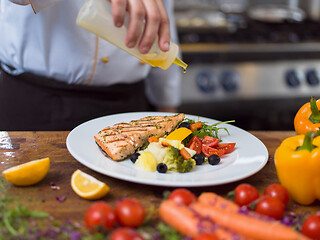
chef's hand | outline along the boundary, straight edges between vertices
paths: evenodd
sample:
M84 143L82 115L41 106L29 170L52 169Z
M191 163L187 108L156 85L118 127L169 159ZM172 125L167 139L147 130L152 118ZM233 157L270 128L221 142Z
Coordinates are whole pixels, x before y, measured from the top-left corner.
M130 18L127 35L125 41L127 47L131 48L138 44L139 51L144 54L148 52L155 41L157 34L159 38L158 42L159 46L162 51L168 51L170 46L170 32L169 19L164 6L162 0L109 0L112 5L112 10L113 18L115 26L120 27L124 24L124 17L127 10L129 12ZM141 27L143 24L145 20L145 28L144 31ZM142 33L142 36L140 42L138 42L139 38Z

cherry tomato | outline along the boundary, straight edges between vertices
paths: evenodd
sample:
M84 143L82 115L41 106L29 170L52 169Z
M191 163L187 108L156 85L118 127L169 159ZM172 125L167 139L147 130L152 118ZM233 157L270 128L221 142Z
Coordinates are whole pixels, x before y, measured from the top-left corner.
M236 143L221 143L217 144L216 148L218 149L222 149L226 152L224 153L227 154L233 151L234 147L235 147Z
M120 227L113 231L110 235L110 240L143 240L143 238L138 232L133 229L125 227Z
M201 140L198 136L193 136L190 140L188 144L187 143L187 147L195 151L196 151L197 154L200 154L201 152L202 141Z
M212 155L218 155L220 157L226 152L222 149L219 149L213 148L203 144L202 147L202 152L206 157L210 157Z
M114 209L107 203L102 201L99 201L94 203L86 210L85 215L85 223L87 228L91 231L96 231L100 230L104 228L106 229L110 229L114 227L116 222L116 218Z
M309 215L303 223L301 231L303 234L315 240L320 240L320 213L315 213L317 214L313 214Z
M218 145L219 141L220 141L219 139L208 136L204 136L202 140L202 144L206 145L210 147L214 147L214 146Z
M242 183L237 186L234 191L234 202L241 206L247 205L251 203L255 200L259 198L259 193L255 187L251 185L246 183Z
M188 189L182 188L178 188L174 190L170 193L170 194L168 198L174 201L178 204L184 205L188 206L189 205L197 200L195 195L190 191Z
M115 211L116 215L116 219L117 219L120 225L127 227L139 227L143 222L145 218L145 212L144 208L140 202L140 201L134 198L126 198L119 200L116 204Z
M258 202L256 205L255 209L255 213L256 212L263 215L268 216L277 220L283 219L282 218L283 216L285 211L285 207L281 200L279 198L270 196L263 196Z
M194 238L192 239L195 240L217 240L219 239L215 234L211 233L202 233L198 235Z
M282 201L285 206L288 204L290 197L288 190L282 185L280 184L272 184L268 186L267 186L265 190L264 191L264 195L268 195L270 196L277 197Z

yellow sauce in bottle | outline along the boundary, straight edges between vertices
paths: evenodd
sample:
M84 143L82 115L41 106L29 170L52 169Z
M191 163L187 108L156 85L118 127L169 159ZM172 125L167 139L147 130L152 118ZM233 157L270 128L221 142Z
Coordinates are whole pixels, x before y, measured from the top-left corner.
M186 71L187 65L177 57L179 51L179 47L176 43L170 42L170 48L166 53L160 50L156 40L149 52L146 54L141 54L139 50L137 45L133 48L128 48L126 45L124 40L127 34L127 30L126 26L119 28L115 27L113 21L112 13L112 9L110 1L102 0L86 0L84 5L81 8L78 14L76 22L80 26L125 51L139 59L149 64L154 67L158 67L165 70L169 68L173 63L181 67ZM127 13L125 17L129 19L129 15Z
M158 67L163 65L163 63L167 60L163 59L165 60L157 59L146 59L142 60L154 67ZM182 59L176 58L175 59L173 63L183 68L184 72L185 74L186 72L186 68L187 70L188 65L181 60Z

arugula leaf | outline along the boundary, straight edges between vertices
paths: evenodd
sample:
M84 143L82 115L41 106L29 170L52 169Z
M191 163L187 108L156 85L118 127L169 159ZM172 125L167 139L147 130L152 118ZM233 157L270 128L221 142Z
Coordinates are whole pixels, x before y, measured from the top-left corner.
M223 130L227 132L229 135L229 131L224 127L219 127L220 124L231 123L235 122L235 120L229 120L231 121L218 122L214 124L210 125L206 122L202 122L203 127L202 128L195 131L186 138L183 141L183 143L186 147L187 144L194 135L195 137L195 135L201 138L202 138L205 136L209 136L215 138L221 139L218 133L220 131L218 130ZM193 123L195 123L197 121L187 118L181 123L186 122L190 124ZM199 120L200 119L196 120L199 121Z
M202 122L203 127L200 129L195 131L193 134L199 136L197 137L203 138L204 136L208 136L220 139L221 140L218 134L219 129L220 130L225 130L229 135L227 128L223 127L216 127L221 124L235 122L234 120L230 120L232 121L218 122L214 124L210 125L208 123L204 122Z

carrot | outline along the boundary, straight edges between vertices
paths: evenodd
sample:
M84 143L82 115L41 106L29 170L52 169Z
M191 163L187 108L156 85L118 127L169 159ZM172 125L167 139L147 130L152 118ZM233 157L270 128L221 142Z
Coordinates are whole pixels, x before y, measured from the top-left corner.
M231 230L240 234L243 236L250 238L262 240L269 240L273 239L280 240L307 240L308 238L287 226L284 225L276 221L272 221L264 220L254 217L242 214L238 212L227 211L219 206L215 206L201 202L197 202L190 205L193 210L201 216L205 218L209 218L221 226Z
M235 203L213 192L204 192L198 197L198 201L201 203L208 204L212 206L220 207L220 208L225 210L228 211L236 212L239 211L239 206Z
M220 227L216 224L208 219L202 218L188 207L184 205L178 204L172 200L166 200L161 203L159 211L160 217L164 222L176 230L181 234L185 236L191 237L195 237L199 234L204 232L213 233L220 239L228 240L237 239L241 240L246 238L239 236L239 235Z
M149 143L154 142L159 142L159 140L156 136L152 136L148 138L148 141Z
M180 155L186 160L191 158L191 156L189 152L184 148L183 147L180 151Z
M190 129L193 133L195 130L201 129L203 126L201 122L199 121L200 122L191 123L190 125Z
M169 225L175 229L180 233L186 236L192 236L192 237L196 236L199 232L199 230L197 226L199 221L195 214L191 211L185 206L176 204L173 200L167 200L163 202L162 202L159 209L159 213L162 220Z

